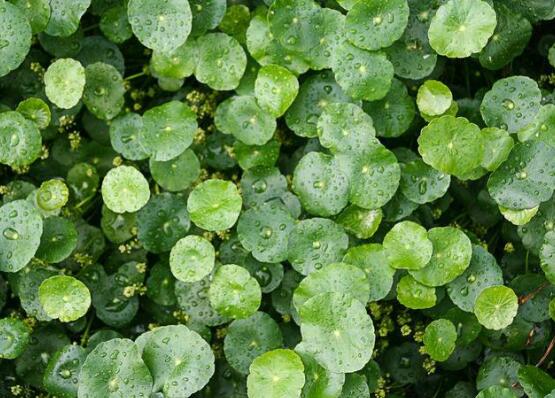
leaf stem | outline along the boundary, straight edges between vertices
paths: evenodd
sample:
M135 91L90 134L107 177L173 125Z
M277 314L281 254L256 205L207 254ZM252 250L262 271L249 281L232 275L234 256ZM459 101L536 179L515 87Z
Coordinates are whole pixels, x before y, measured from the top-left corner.
M540 367L550 354L555 346L555 336L553 336L553 337L546 349L546 350L538 362L535 366L538 367Z
M129 81L139 77L145 76L145 72L144 71L128 76L123 80L128 81Z

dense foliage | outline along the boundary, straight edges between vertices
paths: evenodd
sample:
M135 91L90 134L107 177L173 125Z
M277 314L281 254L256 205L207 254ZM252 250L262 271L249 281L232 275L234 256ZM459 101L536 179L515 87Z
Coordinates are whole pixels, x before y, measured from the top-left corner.
M0 4L0 397L117 398L365 398L370 397L555 398L555 45L555 0L4 0Z

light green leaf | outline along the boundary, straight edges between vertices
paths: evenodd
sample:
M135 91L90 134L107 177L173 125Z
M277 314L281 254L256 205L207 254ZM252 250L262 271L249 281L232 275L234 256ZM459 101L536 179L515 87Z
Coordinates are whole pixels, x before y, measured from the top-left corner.
M480 0L451 0L440 6L432 20L428 33L431 47L439 54L452 58L464 58L483 49L494 32L497 23L496 14L493 8L487 2Z
M144 0L130 0L128 4L128 17L134 34L145 47L155 50L167 53L172 51L184 44L192 28L192 15L188 0L172 0L163 2Z
M501 285L491 286L486 288L477 296L474 308L474 312L479 322L488 329L499 330L503 329L510 325L517 313L518 307L518 298L512 289Z
M60 108L69 109L77 105L82 97L85 86L86 79L85 74L85 69L80 62L70 58L59 59L50 65L44 75L45 89L46 94L50 101Z
M150 197L150 191L148 182L142 174L136 168L129 166L119 166L109 171L102 182L102 197L107 207L116 213L135 212L145 206Z
M91 296L89 291L85 284L74 277L63 275L51 277L42 282L39 288L39 297L40 303L49 317L60 320L62 322L71 322L76 320L85 315L91 304Z
M248 396L251 398L279 398L283 397L298 398L301 396L301 390L305 382L304 367L300 358L294 351L286 349L277 349L263 354L258 357L252 362L247 380Z
M208 291L208 295L212 306L217 312L224 316L236 319L247 318L257 311L261 302L261 291L258 283L245 268L232 264L222 266L217 269Z
M179 280L186 282L196 282L201 280L212 272L215 262L215 252L214 248L210 242L204 238L194 235L190 235L179 240L173 247L170 253L169 261L172 274Z

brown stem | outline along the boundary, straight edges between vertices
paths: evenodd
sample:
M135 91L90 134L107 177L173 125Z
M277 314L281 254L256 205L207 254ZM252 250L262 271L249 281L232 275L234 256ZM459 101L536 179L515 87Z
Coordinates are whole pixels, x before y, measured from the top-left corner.
M553 336L553 337L546 349L546 350L543 355L535 366L538 367L540 367L550 354L555 347L555 336Z
M521 305L532 299L540 292L550 284L546 282L540 285L534 290L528 294L519 297L519 304Z

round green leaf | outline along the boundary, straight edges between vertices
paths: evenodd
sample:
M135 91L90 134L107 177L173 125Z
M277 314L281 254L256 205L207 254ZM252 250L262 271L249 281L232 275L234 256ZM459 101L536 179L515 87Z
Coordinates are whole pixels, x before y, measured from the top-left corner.
M514 278L509 285L514 291L517 296L525 298L520 304L519 311L519 316L527 321L537 323L545 321L549 319L549 304L551 297L555 296L555 286L551 285L547 279L542 275L534 273L525 273Z
M270 31L266 14L262 15L255 15L252 19L246 33L246 42L249 52L256 61L261 65L265 65L276 64L285 67L296 74L300 74L306 72L309 66L306 60L299 54L288 50L282 46ZM251 79L255 80L256 71Z
M314 358L312 354L308 352L302 343L300 343L295 347L295 351L299 354L303 362L305 371L305 384L304 384L301 396L303 398L336 398L340 396L345 380L345 375L341 373L334 373L327 370L318 363Z
M498 265L494 256L480 246L474 245L470 265L460 276L448 284L447 288L447 292L453 303L463 310L469 312L473 311L476 299L481 292L487 287L495 285L499 285L503 283L503 277L501 269Z
M279 262L286 260L288 255L288 239L294 225L294 219L286 207L278 201L270 201L247 210L241 214L237 227L238 236L240 241L244 248L251 252L254 257L259 261L272 263Z
M549 397L549 394L555 390L555 380L549 374L535 366L529 365L524 365L519 368L518 373L518 380L527 395L534 398L544 397Z
M527 126L532 123L540 108L540 103L542 96L539 88L536 82L528 77L524 76L514 76L498 80L494 83L490 91L485 94L480 107L481 114L487 126L492 127L497 127L509 131L509 133L514 133Z
M356 47L346 42L345 42L337 48L332 67L337 82L345 92L349 96L356 100L362 99L368 101L372 101L381 99L385 97L390 89L394 73L393 66L384 53L380 52L371 52Z
M39 300L47 315L62 322L69 322L74 321L85 315L91 304L91 296L89 291L85 284L74 277L62 275L58 275L49 278L42 282L39 288Z
M263 145L271 139L276 129L276 120L268 113L261 109L254 97L250 96L234 96L225 101L218 106L215 116L215 124L220 131L226 134L230 134L247 145Z
M555 104L547 104L541 106L532 123L517 132L519 141L536 140L542 141L547 144L553 146L553 140L555 136Z
M347 14L345 25L347 39L356 46L368 50L377 50L381 48L388 47L401 37L407 25L409 14L409 6L406 0L362 0L354 3Z
M482 167L489 171L494 171L507 159L514 145L514 141L507 131L499 128L493 127L482 129L482 135L484 142L484 157L481 163Z
M187 315L191 321L202 325L213 326L217 326L229 321L230 319L221 315L211 306L208 293L211 279L210 276L198 282L192 283L185 283L178 280L175 284L175 294L179 306Z
M49 125L51 121L51 113L50 108L46 102L39 98L31 97L27 99L20 102L17 106L16 111L23 115L27 119L32 121L36 124L38 128L42 130L46 129Z
M373 124L372 118L365 113L360 107L354 104L346 103L334 103L328 105L318 119L317 130L321 145L329 149L331 153L350 152L355 152L367 146L376 133Z
M0 33L0 77L7 75L11 71L16 69L23 62L29 51L31 46L32 32L29 21L24 13L16 6L9 2L3 1L0 10L0 24L3 28Z
M78 234L73 222L65 218L53 216L45 219L43 223L43 233L41 237L41 242L35 256L49 263L58 263L69 257L77 245Z
M352 102L349 96L345 94L332 75L329 71L324 71L316 75L310 76L301 84L297 97L285 115L286 125L298 135L304 137L317 137L317 122L320 115L326 106L331 103L338 102Z
M165 397L180 397L187 398L204 387L214 373L214 355L209 345L199 334L183 325L171 325L160 327L150 332L144 333L135 341L144 362L151 374L154 382L153 391L163 391Z
M114 150L123 155L126 159L133 160L142 160L150 156L140 141L141 133L143 126L143 120L140 115L130 112L118 117L111 121L109 129L110 141Z
M78 30L81 18L91 4L91 0L50 0L51 15L45 31L49 36L68 37Z
M417 95L417 106L421 113L432 116L438 116L443 114L451 107L453 99L451 91L446 85L439 81L435 80L427 80L424 84L419 87Z
M356 266L344 263L334 263L313 272L301 281L299 285L295 290L292 302L298 311L306 301L319 294L323 293L332 292L348 294L360 301L364 306L368 301L370 290L369 280L365 272Z
M389 265L396 269L418 270L424 268L428 263L432 257L433 247L432 241L428 237L428 233L424 227L411 221L403 221L395 225L385 236L383 242L383 247L385 250Z
M429 262L424 268L408 272L419 282L428 286L441 286L450 282L463 273L468 267L470 263L472 254L472 246L470 240L462 230L452 227L437 227L429 230L427 234L433 245L433 252L432 257Z
M16 318L4 318L0 320L0 359L15 359L23 353L29 344L31 329L23 321Z
M298 398L301 396L301 391L305 382L304 367L300 358L294 351L286 349L278 349L264 353L258 357L252 362L247 380L248 396L251 398L279 398L283 397Z
M25 267L34 255L39 247L43 228L43 223L40 215L33 205L25 200L15 200L0 207L0 230L2 232L0 236L0 271L5 272L16 272Z
M429 125L422 129L421 133L418 139L418 150L421 155L424 162L441 172L454 175L458 177L463 177L481 165L484 154L484 148L483 141L479 127L462 117L456 117L448 115L432 120Z
M509 221L513 224L518 226L523 225L529 222L537 213L539 209L539 205L530 209L515 210L500 206L499 210L505 219Z
M457 335L457 330L451 321L444 319L439 319L427 324L423 338L424 346L426 351L430 356L433 359L437 361L443 361L447 360L454 350L456 345Z
M475 300L474 312L479 322L488 329L499 330L505 328L511 324L518 311L518 298L512 289L501 285L490 286L482 290Z
M366 273L370 289L369 301L377 301L386 297L392 288L395 271L389 264L384 250L381 244L372 243L353 247L349 249L343 259L344 263L355 265Z
M15 167L19 167L29 165L35 161L40 155L42 147L42 140L41 135L36 125L31 121L24 118L20 113L12 111L7 111L0 114L0 163Z
M128 19L127 8L123 6L116 5L102 14L99 27L105 37L114 43L122 43L131 38L133 34L131 26Z
M437 301L436 290L435 288L426 286L420 283L411 276L409 275L404 275L399 281L396 286L397 296L397 300L406 307L412 309L424 309L434 307Z
M439 54L452 58L464 58L483 49L494 32L497 23L496 14L493 8L487 2L480 0L451 0L440 6L432 20L428 33L431 47Z
M153 74L158 77L162 77L174 79L182 79L188 77L193 74L196 66L197 58L197 49L195 40L190 39L176 49L168 53L164 52L156 51L153 52L150 64Z
M69 339L61 329L52 325L38 326L31 335L29 344L21 356L16 359L15 364L11 364L13 370L14 366L18 377L24 378L27 385L31 385L37 388L43 388L43 377L48 364L44 359L49 359L59 350L70 343Z
M378 229L382 220L383 213L382 213L381 209L371 210L363 209L355 205L350 205L341 212L337 217L336 222L343 226L346 231L360 239L367 239L373 236Z
M245 171L242 176L240 185L245 204L245 207L254 207L268 201L279 197L287 191L287 181L278 168L274 167L257 167Z
M166 190L173 192L181 191L189 187L193 182L197 180L200 175L200 163L198 158L195 153L190 149L186 149L183 153L172 159L167 161L158 161L151 158L149 164L151 174L156 183Z
M171 101L148 110L143 116L143 127L140 133L140 142L153 159L159 161L165 161L173 159L180 155L191 145L198 126L195 113L186 104L176 101Z
M361 370L370 359L373 351L375 338L372 320L367 313L364 304L348 294L329 292L314 296L303 304L299 311L303 343L307 349L321 365L330 371L338 373L345 373Z
M51 14L50 0L15 0L11 2L20 9L25 15L28 19L32 29L32 33L35 34L43 31L46 27L49 21Z
M38 290L42 282L52 276L57 275L57 272L53 269L49 267L43 267L33 264L33 266L28 266L22 269L22 273L18 274L17 285L17 294L20 298L21 306L27 315L35 318L40 321L49 321L52 319L46 313L39 300Z
M275 117L282 116L293 102L298 93L299 85L296 77L287 69L278 65L266 65L259 69L255 84L255 92L256 99L260 107Z
M123 80L119 72L114 66L100 62L86 66L85 70L86 76L86 83L83 94L83 101L87 108L93 115L102 120L110 120L119 114L124 104L124 99L125 89Z
M390 90L383 99L376 101L364 103L363 108L367 114L372 117L377 135L383 137L397 137L403 134L409 129L416 114L414 100L407 92L407 87L400 81L394 77Z
M436 69L438 56L436 52L429 46L427 34L428 25L425 21L429 21L429 10L421 13L415 12L411 15L407 29L404 37L399 40L385 50L394 68L395 74L399 77L409 79L422 79L430 75ZM411 25L418 26L418 29L410 29Z
M261 302L261 292L259 284L250 274L246 269L237 265L231 264L222 266L217 269L208 291L208 295L212 306L217 312L224 316L228 316L237 319L246 318L255 313L259 307Z
M498 385L505 388L514 388L513 392L516 392L516 385L518 381L518 373L519 369L522 365L516 360L508 356L492 355L482 364L476 377L476 386L478 390L482 390L494 385Z
M289 50L302 53L308 51L313 48L318 44L319 36L318 31L315 25L318 18L319 6L312 0L276 0L271 5L268 14L268 21L270 28L272 34L281 45Z
M175 244L171 250L169 260L172 273L177 279L186 282L195 282L201 280L212 272L215 262L215 252L214 248L210 242L204 238L195 235L191 235L181 239Z
M441 172L426 164L420 159L415 160L401 165L401 175L400 188L403 195L408 199L413 202L421 204L432 202L444 196L449 188L451 180L450 176Z
M192 15L190 6L188 0L175 0L160 2L154 2L147 0L130 0L128 4L128 17L134 34L145 47L166 53L176 49L185 42L192 28Z
M214 29L218 26L225 14L226 10L226 0L191 0L190 3L193 16L193 25L191 34L195 36L199 36L205 33L206 31Z
M190 226L190 221L186 206L186 202L182 196L176 195L169 193L163 193L151 197L147 204L137 213L137 225L138 239L146 250L155 253L169 252L179 239L183 238L189 230Z
M290 234L288 240L288 260L296 271L304 275L307 275L314 271L326 266L331 263L338 262L342 259L349 242L348 237L343 228L331 220L320 218L314 218L301 221L295 225Z
M497 25L493 35L488 43L481 51L479 57L480 64L486 69L497 70L510 63L513 59L522 54L528 43L532 34L532 26L529 20L509 6L502 3L494 3L497 16Z
M80 52L77 54L77 58L83 66L87 67L96 63L102 63L113 66L122 77L125 72L125 62L124 57L118 46L101 36L89 36L82 39Z
M401 172L400 167L394 154L383 146L376 138L373 138L363 150L362 148L355 154L346 154L341 156L342 165L350 175L350 191L349 196L350 202L360 207L367 209L376 209L382 207L393 197L399 186Z
M174 100L150 109L143 116L143 127L140 134L140 142L144 148L155 161L167 161L175 158L181 154L191 145L198 126L196 119L196 115L186 104Z
M328 216L337 214L347 205L349 190L349 179L347 175L342 172L337 161L334 157L318 152L308 152L299 162L294 172L293 178L292 189L298 196L301 203L306 211L312 214L320 216Z
M148 182L142 174L136 168L129 166L120 166L110 170L105 177L102 183L102 197L107 207L116 213L135 212L145 206L150 197L150 192Z
M490 176L487 184L490 195L501 206L516 210L533 208L546 201L552 196L555 185L555 165L552 161L555 156L555 148L540 141L529 141L516 144L506 161L501 164Z
M85 86L86 80L85 73L85 69L80 62L70 58L59 59L50 65L44 75L45 91L49 100L57 106L64 109L69 109L77 105L81 99Z
M41 210L48 211L58 210L65 206L69 198L69 190L66 184L62 180L52 179L42 183L37 191L37 204Z
M79 378L78 397L89 398L100 396L110 398L137 396L142 394L146 397L152 393L153 380L149 370L141 358L138 348L131 340L116 338L99 344L89 353L83 365Z
M177 302L175 292L175 280L168 266L165 262L157 262L151 269L146 284L147 291L146 292L147 297L149 298L157 304L165 306L174 306Z
M282 333L277 323L267 314L263 312L258 312L245 319L239 319L232 322L228 328L223 347L226 360L234 369L243 374L248 374L252 361L261 355L269 351L280 348L283 343Z
M333 55L340 44L344 41L345 17L342 13L334 9L328 8L321 8L316 13L314 17L316 26L320 36L318 43L315 47L312 47L306 57L306 61L310 63L311 69L320 70L331 68L333 61Z
M245 170L259 166L271 167L275 164L279 156L281 144L277 139L272 139L265 144L260 146L254 145L247 145L240 141L236 140L233 147L237 161L240 167Z
M190 214L191 219L197 226L210 231L217 231L229 229L234 225L238 218L242 207L242 199L235 185L228 181L212 179L204 182L196 186L189 196L187 203L187 208Z
M199 82L206 84L211 88L215 90L234 90L239 84L240 80L246 70L247 59L243 49L236 39L223 33L210 33L197 38L198 56L198 60L195 71L195 76Z
M43 381L45 389L52 394L62 397L73 397L77 396L78 386L78 377L82 366L87 354L86 349L78 345L70 344L57 351L50 359L46 368Z
M251 254L244 260L243 265L258 282L261 288L262 293L268 293L273 291L278 288L284 276L284 269L282 263L268 263L257 261Z

